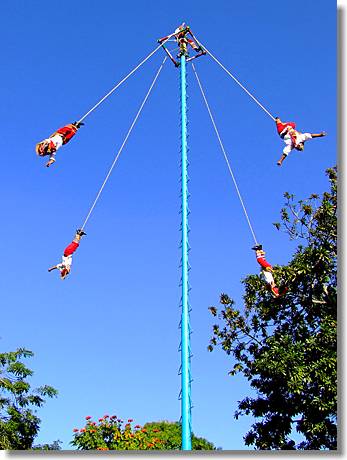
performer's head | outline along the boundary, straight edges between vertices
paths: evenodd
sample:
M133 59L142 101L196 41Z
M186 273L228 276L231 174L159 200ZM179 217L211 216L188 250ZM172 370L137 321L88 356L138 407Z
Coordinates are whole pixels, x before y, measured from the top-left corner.
M45 156L49 154L50 152L48 151L49 147L49 140L46 139L46 140L40 142L36 144L36 153L40 156Z

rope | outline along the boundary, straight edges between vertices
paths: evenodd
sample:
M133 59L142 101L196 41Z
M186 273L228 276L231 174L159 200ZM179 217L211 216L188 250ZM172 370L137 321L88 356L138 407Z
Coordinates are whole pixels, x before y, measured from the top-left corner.
M262 108L264 112L266 112L273 121L275 121L275 117L254 97L241 83L235 76L231 74L231 72L227 70L221 62L203 45L197 40L196 40L206 51L212 58L213 60L219 64L222 68L246 93Z
M84 115L80 119L78 122L81 122L91 113L104 101L123 83L139 68L154 54L161 48L161 44L155 49L144 59L125 77L114 87L101 99ZM162 42L165 43L166 41Z
M147 100L160 73L167 58L166 55L156 74L144 99L133 121L117 154L107 174L103 183L100 188L92 205L89 211L81 228L83 230L88 221L93 210L106 184L117 161L123 149L138 118Z
M209 114L211 120L219 142L221 148L228 168L235 187L245 215L248 224L254 240L255 244L258 244L256 237L254 232L246 209L240 192L234 175L231 168L226 151L223 144L213 116L208 103L203 89L199 78L194 65L192 62L192 67L200 89L202 95Z

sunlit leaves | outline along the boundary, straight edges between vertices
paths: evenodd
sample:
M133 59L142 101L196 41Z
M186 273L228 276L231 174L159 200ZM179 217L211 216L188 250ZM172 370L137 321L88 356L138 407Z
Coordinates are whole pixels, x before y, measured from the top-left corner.
M337 438L336 419L337 406L336 331L337 263L337 181L336 167L326 171L330 182L330 190L321 197L314 193L307 199L296 202L293 194L285 193L286 205L281 211L282 224L274 223L276 229L284 229L291 239L301 240L290 262L285 266L274 266L274 275L277 285L284 285L289 289L285 296L275 299L270 294L260 276L250 275L244 281L244 306L243 310L236 309L228 295L223 293L220 298L221 310L216 307L210 307L211 314L220 321L213 326L213 333L208 348L211 352L218 345L233 358L229 374L242 373L255 391L256 396L249 396L240 401L235 416L252 415L258 419L245 436L245 445L252 445L257 449L336 449ZM291 438L294 430L302 435L303 441L296 442Z
M58 393L53 387L46 385L40 387L32 390L27 378L34 374L20 359L34 356L32 352L23 348L19 348L14 352L0 353L0 449L6 449L27 450L32 448L34 439L38 435L40 420L36 414L34 409L43 405L45 401L45 397L53 397Z

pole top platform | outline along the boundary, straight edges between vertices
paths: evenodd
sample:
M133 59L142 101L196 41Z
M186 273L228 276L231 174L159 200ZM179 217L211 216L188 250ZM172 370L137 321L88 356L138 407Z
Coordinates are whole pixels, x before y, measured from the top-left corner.
M187 57L186 61L188 62L206 54L206 51L198 41L191 30L190 27L183 22L180 26L178 26L174 32L162 38L158 39L158 43L160 43L168 56L175 66L179 68L180 62L173 57L173 53L175 52L178 44L179 52L175 58L179 58L183 55ZM165 45L169 42L175 42L175 48L170 50ZM190 56L189 51L193 51L197 54ZM187 37L190 36L191 38Z

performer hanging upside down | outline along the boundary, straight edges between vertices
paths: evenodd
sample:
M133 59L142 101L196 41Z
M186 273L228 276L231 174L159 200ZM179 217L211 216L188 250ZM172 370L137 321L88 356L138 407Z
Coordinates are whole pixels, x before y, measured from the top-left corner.
M262 248L261 243L252 247L252 250L255 250L256 256L257 261L261 267L261 272L267 284L269 289L274 297L278 297L284 294L287 290L286 288L280 292L278 287L277 287L272 273L273 269L272 265L266 261L265 256L265 252Z
M77 131L84 123L74 122L74 123L66 125L55 132L48 138L36 144L36 151L39 156L50 156L49 160L46 164L46 167L48 167L56 161L55 158L56 151L63 145L69 142L74 135L75 135Z
M322 137L327 133L323 132L317 134L309 133L302 133L296 130L296 124L293 122L282 122L278 116L275 119L277 131L280 136L284 141L286 145L283 150L283 153L280 159L278 160L277 165L281 166L283 162L290 152L294 149L301 151L305 150L304 149L304 143L308 140L313 138Z
M64 280L71 270L72 259L72 255L76 250L79 246L79 243L82 236L87 234L81 229L78 229L73 240L65 249L62 258L62 262L48 269L49 273L53 270L58 269L60 272L61 279Z

